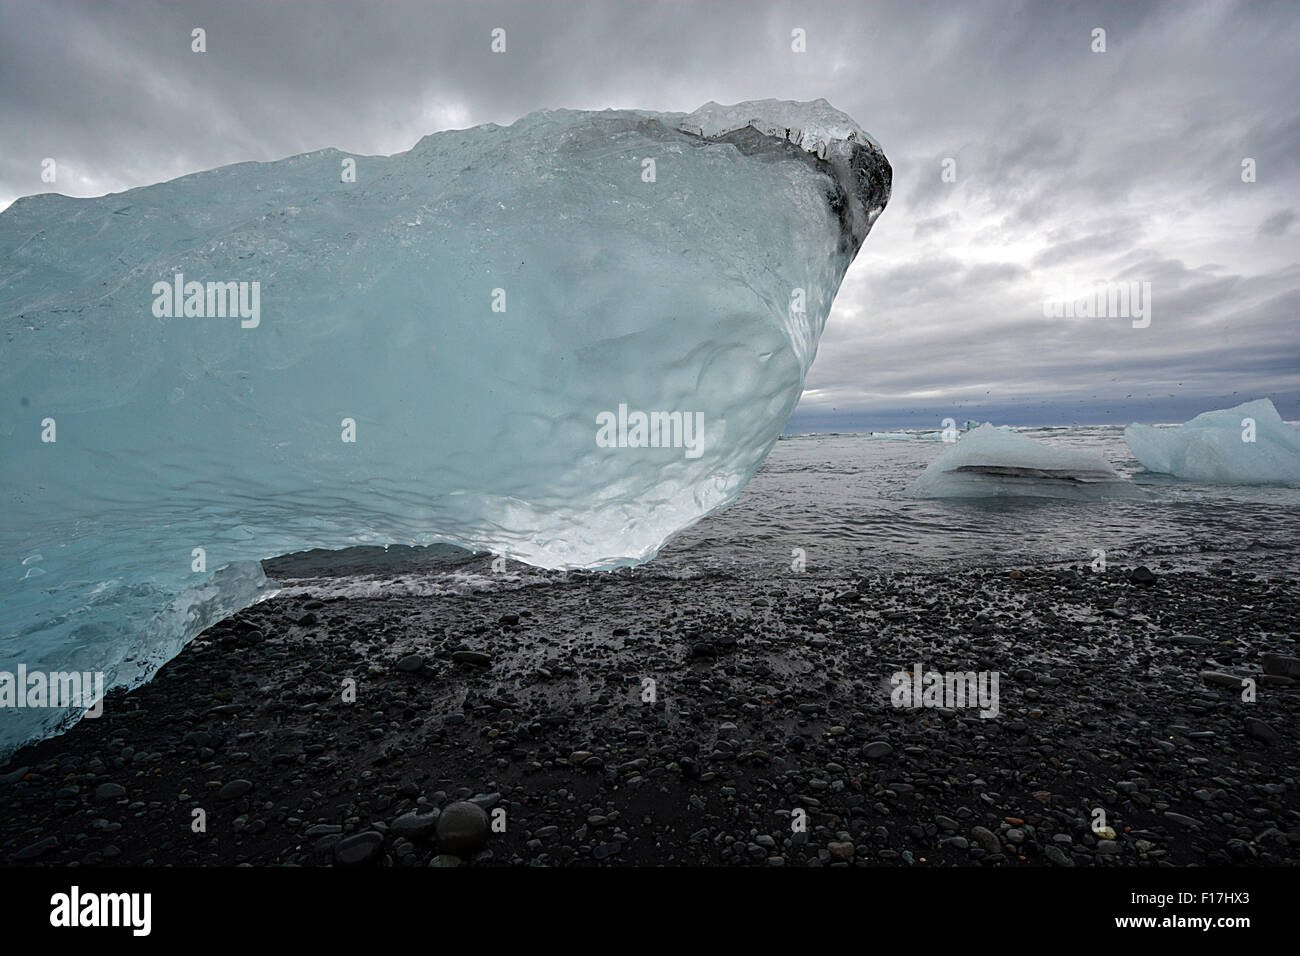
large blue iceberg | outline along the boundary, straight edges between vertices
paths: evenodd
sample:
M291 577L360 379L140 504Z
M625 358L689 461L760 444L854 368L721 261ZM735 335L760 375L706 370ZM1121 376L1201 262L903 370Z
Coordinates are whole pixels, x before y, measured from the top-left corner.
M798 400L833 298L850 263L890 194L891 170L877 142L822 100L708 105L693 113L538 111L513 124L435 133L394 157L349 156L330 149L270 163L242 163L100 198L25 197L0 214L0 356L3 516L0 528L0 671L104 672L107 687L141 683L200 630L268 592L259 559L308 548L445 542L552 568L606 568L649 560L671 534L734 499L776 441ZM80 716L78 708L0 708L0 753Z

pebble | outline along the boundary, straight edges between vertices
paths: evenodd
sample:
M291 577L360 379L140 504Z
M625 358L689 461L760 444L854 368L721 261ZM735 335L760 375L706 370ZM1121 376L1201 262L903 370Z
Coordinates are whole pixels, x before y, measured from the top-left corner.
M397 837L403 837L414 842L423 841L433 834L437 826L440 814L436 811L422 814L413 812L406 813L393 820L389 825L390 833Z
M1074 861L1058 846L1054 844L1049 844L1044 851L1044 855L1047 860L1054 865L1062 867L1071 867L1075 866Z
M1130 572L1129 579L1132 583L1143 586L1149 586L1154 584L1157 579L1156 575L1146 566L1139 566Z
M17 851L9 856L9 860L19 862L35 859L58 847L59 843L57 836L48 836Z
M399 671L410 673L421 671L425 665L423 657L419 654L414 653L402 657L397 662L396 666Z
M439 851L466 859L485 845L490 833L489 819L485 811L476 804L464 800L449 805L442 810L436 825L436 832Z
M1003 852L1002 844L997 836L990 830L982 826L977 826L971 829L971 836L979 846L991 855Z
M1274 743L1283 740L1282 735L1266 722L1258 718L1248 717L1245 721L1245 730L1248 736L1266 743Z
M828 842L827 849L833 859L844 862L852 860L855 853L855 848L853 842Z
M340 840L334 847L336 861L343 866L361 866L377 861L382 854L383 844L383 837L379 832L368 831Z
M1262 664L1264 673L1272 675L1300 678L1300 658L1280 655L1265 652L1262 656Z
M251 781L244 779L236 779L225 784L218 792L218 798L225 800L232 800L244 796L253 790L254 786Z

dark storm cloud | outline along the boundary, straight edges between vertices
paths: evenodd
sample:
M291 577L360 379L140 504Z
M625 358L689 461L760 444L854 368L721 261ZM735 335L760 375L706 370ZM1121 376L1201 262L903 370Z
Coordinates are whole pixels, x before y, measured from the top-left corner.
M881 140L895 168L895 196L842 285L799 414L853 411L869 416L923 408L926 416L979 401L1001 409L1073 402L1072 410L1133 408L1134 395L1181 396L1192 411L1212 397L1274 395L1288 417L1300 413L1300 338L1295 332L1300 274L1294 224L1300 156L1299 23L1288 3L557 3L60 2L0 0L0 203L53 188L74 196L121 190L236 161L269 160L328 146L366 155L404 150L428 132L486 122L509 123L531 110L549 107L691 110L708 100L828 98ZM1042 302L1063 285L1122 281L1151 282L1153 315L1146 329L1122 319L1045 319ZM493 27L507 29L507 53L488 50ZM57 185L41 183L41 161L58 161ZM191 30L206 29L207 53L191 53ZM791 52L793 28L807 31L808 53ZM1106 53L1091 52L1094 27L1106 30ZM1242 182L1242 163L1252 159L1257 181ZM955 183L942 179L945 160L953 160Z

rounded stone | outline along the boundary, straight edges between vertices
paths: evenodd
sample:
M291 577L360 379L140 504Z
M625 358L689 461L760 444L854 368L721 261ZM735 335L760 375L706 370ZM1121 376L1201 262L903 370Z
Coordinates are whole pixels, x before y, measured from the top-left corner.
M438 812L424 814L406 813L393 820L390 826L390 832L395 836L400 836L415 841L421 841L428 838L435 831L439 817Z
M486 844L490 831L488 816L482 808L468 801L461 801L450 805L443 809L436 826L437 843L440 853L453 855L464 859L471 856Z
M410 654L399 659L396 666L399 671L410 673L417 672L423 669L424 665L424 661L421 655L417 654Z
M341 866L360 866L376 861L381 854L383 845L383 835L373 831L367 831L341 840L335 846L335 859Z
M245 795L252 791L254 787L253 783L245 779L236 779L225 784L220 790L218 795L220 799L227 800L236 799Z

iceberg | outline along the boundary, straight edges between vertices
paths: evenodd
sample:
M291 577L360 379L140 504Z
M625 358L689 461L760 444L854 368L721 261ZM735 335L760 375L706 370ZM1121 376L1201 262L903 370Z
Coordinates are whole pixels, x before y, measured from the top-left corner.
M960 436L957 442L942 452L903 493L905 497L926 498L1035 497L1077 499L1089 499L1140 494L1140 490L1116 471L1106 459L1092 452L1046 445L1010 430L987 423Z
M1125 428L1124 437L1135 458L1149 471L1214 484L1300 484L1300 429L1284 421L1271 401L1265 398L1241 404L1232 408L1202 413L1181 426L1159 427L1135 423Z
M328 149L269 163L241 163L99 198L23 197L0 215L0 370L3 512L0 527L0 671L103 672L108 687L140 684L202 629L270 592L260 560L312 548L445 544L502 555L545 568L610 568L648 561L673 533L735 499L778 438L797 402L840 281L889 197L893 172L878 143L830 104L763 101L680 112L544 110L513 123L434 133L396 156L355 156ZM74 707L0 708L0 752L81 716Z

